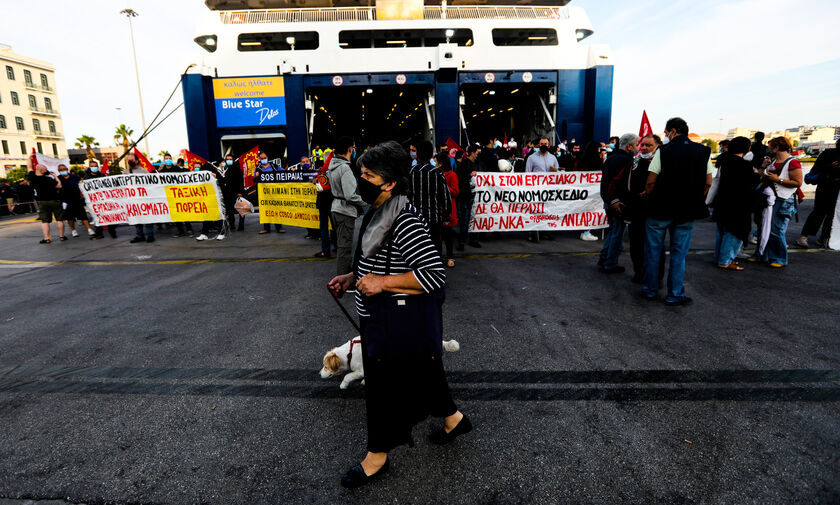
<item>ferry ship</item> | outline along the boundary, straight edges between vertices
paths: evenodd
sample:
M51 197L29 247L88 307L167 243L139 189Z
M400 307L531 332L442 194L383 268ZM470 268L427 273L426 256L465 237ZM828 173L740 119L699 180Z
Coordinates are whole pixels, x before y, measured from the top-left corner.
M406 142L420 137L442 146L449 138L462 146L495 138L524 142L545 136L556 143L563 139L600 140L609 137L613 76L609 47L584 43L594 30L584 9L561 0L540 4L495 5L494 0L486 0L479 5L463 3L425 5L417 0L377 0L375 5L356 1L300 0L206 0L207 12L195 36L200 63L182 78L190 150L210 160L229 152L237 156L258 144L271 158L281 158L293 164L317 146L327 146L342 134L354 137L359 148L386 140Z

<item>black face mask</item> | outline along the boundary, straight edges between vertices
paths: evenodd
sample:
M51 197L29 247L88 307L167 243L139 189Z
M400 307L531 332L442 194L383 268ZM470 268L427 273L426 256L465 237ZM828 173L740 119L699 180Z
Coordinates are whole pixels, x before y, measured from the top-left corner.
M540 144L539 149L542 153L544 153L548 152L549 147L545 145L541 145Z
M358 192L363 201L371 205L373 205L383 191L381 187L363 178L359 177L357 180L357 184Z

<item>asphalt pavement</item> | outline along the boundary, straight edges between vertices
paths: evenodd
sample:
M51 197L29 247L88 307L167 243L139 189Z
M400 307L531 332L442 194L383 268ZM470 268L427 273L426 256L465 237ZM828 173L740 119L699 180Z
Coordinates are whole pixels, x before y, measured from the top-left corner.
M481 249L466 248L448 273L444 333L460 342L462 349L443 358L456 404L471 417L476 430L446 447L431 446L425 437L441 423L432 419L414 428L415 447L394 450L390 472L372 485L351 491L339 487L339 476L364 456L365 428L362 385L340 391L338 378L323 381L317 375L324 352L355 335L324 287L336 269L334 261L311 258L320 246L294 227L285 234L258 235L253 217L246 231L219 242L170 237L175 229L159 232L155 244L128 244L134 230L121 226L118 238L90 241L85 237L39 245L39 228L30 215L0 222L0 504L276 504L391 503L492 504L527 503L700 503L775 504L840 502L840 254L817 249L792 253L790 266L779 271L747 263L745 272L720 271L713 264L714 224L698 223L688 262L686 290L695 302L686 308L641 301L629 274L604 276L594 265L602 242L583 242L572 232L555 232L553 240L532 244L520 234L487 237ZM792 223L788 238L794 240L802 223ZM627 254L620 261L631 270Z

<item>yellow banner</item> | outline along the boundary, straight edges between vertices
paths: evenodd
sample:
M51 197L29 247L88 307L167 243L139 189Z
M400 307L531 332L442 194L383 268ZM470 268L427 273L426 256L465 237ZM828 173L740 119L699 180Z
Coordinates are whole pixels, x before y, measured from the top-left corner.
M214 99L241 99L275 97L284 97L284 82L283 77L275 77L226 78L213 79Z
M166 197L172 222L189 221L215 221L221 219L219 209L219 200L213 184L203 184L199 185L165 186Z
M259 195L259 207L260 223L269 223L318 229L320 226L319 212L316 206L317 191L313 183L260 183L258 187Z

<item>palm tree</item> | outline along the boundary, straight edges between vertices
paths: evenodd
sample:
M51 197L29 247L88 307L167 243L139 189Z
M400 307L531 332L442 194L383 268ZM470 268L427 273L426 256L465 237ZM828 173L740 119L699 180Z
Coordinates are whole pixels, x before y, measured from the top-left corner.
M123 124L121 124L115 129L114 140L117 141L119 144L120 140L124 149L124 153L128 151L130 142L129 139L133 133L133 129L130 128Z
M88 160L96 159L94 153L92 150L91 146L98 147L100 143L92 136L86 135L82 135L76 139L75 146L80 149L84 148L86 151L86 156Z

